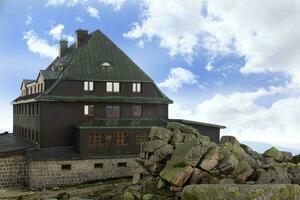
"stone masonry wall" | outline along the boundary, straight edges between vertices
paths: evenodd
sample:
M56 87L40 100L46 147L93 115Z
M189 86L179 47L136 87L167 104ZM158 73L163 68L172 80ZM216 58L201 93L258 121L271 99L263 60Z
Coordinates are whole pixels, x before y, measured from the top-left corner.
M135 162L134 163L135 158L124 158L120 159L98 159L76 160L52 161L30 161L29 164L28 175L29 173L29 181L30 189L34 190L39 189L53 187L57 186L78 184L90 181L97 180L129 176L133 175L132 169L134 168Z
M17 186L26 185L27 181L28 181L27 166L27 162L25 156L21 155L14 155L16 156L1 157L0 160L0 188L9 187L13 187Z

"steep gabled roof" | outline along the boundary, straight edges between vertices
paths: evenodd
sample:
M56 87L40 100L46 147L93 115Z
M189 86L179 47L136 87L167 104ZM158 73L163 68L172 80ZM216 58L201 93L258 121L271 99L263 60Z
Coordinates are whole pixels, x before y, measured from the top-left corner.
M47 88L44 92L32 99L24 98L14 100L29 101L70 101L77 100L72 97L56 97L51 96L51 92L61 80L107 81L130 82L152 82L161 95L161 98L146 98L148 103L173 103L170 99L162 93L153 80L141 69L118 47L106 36L99 30L96 31L88 35L88 38L85 44L77 48L75 43L71 45L61 57L58 56L47 68L46 70L41 70L39 76L40 75L49 80L54 80L51 86ZM93 98L90 97L89 101L107 101L107 99ZM124 97L124 102L129 100ZM130 99L131 102L134 99Z
M86 44L76 50L78 52L71 51L70 56L74 56L71 62L66 66L62 74L62 79L88 80L101 81L132 81L149 82L153 82L151 78L136 65L130 58L107 37L100 31L98 30L90 34L89 38Z

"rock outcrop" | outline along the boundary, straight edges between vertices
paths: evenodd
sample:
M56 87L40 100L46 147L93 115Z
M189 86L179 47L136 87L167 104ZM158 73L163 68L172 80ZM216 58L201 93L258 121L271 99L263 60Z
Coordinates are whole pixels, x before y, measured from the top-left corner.
M233 136L223 136L218 144L211 142L207 136L204 136L195 129L189 126L175 122L171 122L165 127L152 127L148 140L144 145L141 159L137 160L138 165L135 171L133 182L137 190L128 189L124 197L138 199L168 199L180 198L183 190L183 199L191 199L193 192L200 195L212 195L212 200L214 193L213 191L219 189L227 195L233 195L242 192L244 196L238 196L236 199L244 199L245 195L252 194L251 190L258 189L264 191L266 186L255 185L250 187L248 192L245 187L249 185L258 184L300 184L300 164L297 164L298 157L292 157L291 153L287 152L283 152L273 147L262 154L257 153L249 147L240 143ZM272 192L271 196L276 196L279 191L285 191L296 190L295 195L300 195L299 187L294 185L276 186L269 186ZM219 184L210 188L208 184Z

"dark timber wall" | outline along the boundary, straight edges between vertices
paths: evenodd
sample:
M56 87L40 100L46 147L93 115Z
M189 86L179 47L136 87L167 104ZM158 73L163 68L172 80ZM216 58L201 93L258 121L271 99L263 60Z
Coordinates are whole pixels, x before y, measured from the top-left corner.
M41 102L41 130L40 143L41 147L49 147L72 146L75 144L74 126L80 123L92 120L98 118L106 118L106 105L120 105L120 118L130 118L132 114L131 104L113 104L97 103L93 103L95 111L95 116L84 116L84 105L92 103L75 103L45 102ZM164 104L142 104L142 118L147 118L168 119L168 105Z

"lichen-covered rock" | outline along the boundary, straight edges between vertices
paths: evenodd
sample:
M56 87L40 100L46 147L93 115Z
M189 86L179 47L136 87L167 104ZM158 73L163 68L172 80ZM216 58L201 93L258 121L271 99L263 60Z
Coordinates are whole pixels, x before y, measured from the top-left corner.
M300 184L300 166L297 166L296 164L296 166L290 169L289 172L291 176L292 182L294 184Z
M180 187L182 187L192 174L194 170L192 166L186 165L188 166L178 167L174 167L172 166L168 168L163 169L160 173L160 177L173 185Z
M174 144L178 143L182 143L185 136L185 133L182 133L179 129L175 129L173 132L172 143Z
M142 200L157 200L158 196L154 194L147 194L143 195L143 196Z
M274 158L270 157L264 157L261 159L262 165L261 167L265 169L267 169L271 167L272 167L275 162Z
M235 181L233 179L229 178L224 178L220 180L219 184L235 184Z
M122 198L124 200L136 200L135 196L130 192L129 191L125 191Z
M284 162L290 162L293 158L292 153L291 152L281 151L284 155L283 163Z
M157 188L160 189L164 188L166 186L166 182L162 179L160 178L157 184Z
M254 158L253 158L248 154L245 151L241 146L240 144L235 137L231 136L223 136L220 143L222 147L226 149L230 152L239 160L244 160L248 162L251 166L251 167L255 168L259 167L259 165Z
M185 134L183 141L186 142L192 141L198 137L196 135L191 133L186 133L188 134Z
M227 184L211 185L199 184L201 185L189 185L184 188L182 194L182 200L243 200L293 200L300 199L300 185L295 185L286 184L280 185L276 184L270 185L255 185L235 184L231 185Z
M271 147L271 148L267 150L262 154L267 157L270 157L275 158L273 159L279 162L282 162L285 158L285 154L281 152L276 148L275 147Z
M144 152L148 152L153 153L158 149L163 146L167 144L167 142L162 140L156 139L148 141L145 144L144 148Z
M167 160L171 158L172 155L174 150L172 145L168 144L166 145L165 145L156 150L152 156L150 158L151 161L156 162L162 162Z
M239 163L230 176L236 180L236 182L241 183L245 183L248 177L250 177L254 171L254 169L245 161L243 160L239 162Z
M172 137L173 133L174 132L172 132L168 129L161 127L159 127L156 132L155 137L155 138L160 139L164 141L169 142Z
M295 163L295 164L300 163L300 154L295 156L294 156L290 162Z
M204 177L208 177L209 175L209 173L200 169L196 168L194 168L194 171L189 181L189 184L197 184L201 183L201 182Z
M267 184L271 183L282 184L287 184L291 183L291 181L290 177L288 173L288 169L283 167L272 167L272 168L266 171L260 171L258 174L258 179L256 183L259 184Z
M224 156L220 163L219 162L218 168L222 173L226 174L230 174L237 166L239 162L237 158L234 155L227 151L225 151L224 154Z
M199 134L198 130L190 126L177 122L170 122L167 124L167 128L173 130L179 129L181 131L187 133L193 133L197 135Z
M215 146L210 147L199 163L198 166L203 169L207 171L209 171L215 168L223 158L224 157L224 153L221 148L220 149L217 145L213 145Z
M213 144L210 142L203 142L198 138L194 140L189 142L185 142L177 146L170 160L167 162L167 166L183 166L187 165L196 166L199 162L202 157Z

